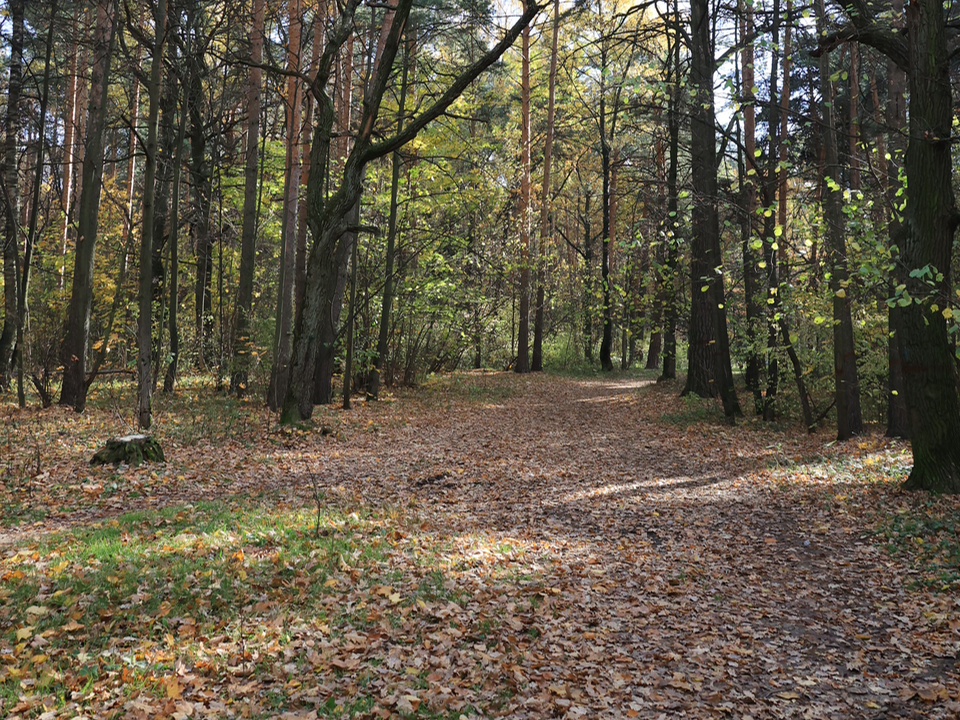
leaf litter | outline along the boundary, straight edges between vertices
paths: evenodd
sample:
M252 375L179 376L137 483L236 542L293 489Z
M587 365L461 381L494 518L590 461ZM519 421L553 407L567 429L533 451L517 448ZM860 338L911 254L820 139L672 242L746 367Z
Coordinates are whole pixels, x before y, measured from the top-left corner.
M594 380L468 373L348 413L325 408L314 427L282 432L258 406L242 406L243 425L232 432L178 433L173 411L158 433L170 461L164 466L92 469L85 462L103 436L105 420L93 410L78 417L53 408L28 420L36 448L9 435L5 507L17 509L0 534L0 711L6 717L246 717L779 718L949 718L960 713L960 628L956 499L904 495L897 489L910 458L907 446L871 434L843 446L750 421L735 429L719 425L704 408L677 400L677 388L624 377Z

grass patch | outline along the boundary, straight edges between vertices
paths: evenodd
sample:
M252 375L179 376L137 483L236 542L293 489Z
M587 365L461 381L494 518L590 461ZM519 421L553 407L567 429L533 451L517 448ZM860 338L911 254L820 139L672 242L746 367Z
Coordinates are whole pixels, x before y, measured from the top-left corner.
M456 401L477 404L498 404L515 396L517 391L510 383L504 383L501 375L490 377L481 373L457 373L429 376L421 387L417 395L418 399L428 404L450 404Z
M702 398L691 394L679 398L678 403L683 406L674 412L668 412L661 415L661 421L680 427L688 427L695 424L705 423L710 424L718 424L724 422L723 408L718 400L709 398Z
M887 553L909 563L915 573L907 585L914 589L925 588L938 591L956 590L960 585L960 510L945 507L936 500L928 500L915 507L902 507L879 524L874 533Z
M53 534L9 548L0 560L0 716L32 717L57 708L97 717L183 712L182 703L207 703L204 713L216 712L219 698L229 698L237 714L255 719L312 706L321 717L368 716L385 702L382 690L384 676L397 685L388 710L403 717L437 718L460 717L429 701L436 682L425 680L433 670L415 655L423 643L487 643L492 648L501 642L499 620L462 615L474 594L441 568L449 547L424 537L395 510L347 510L328 507L318 507L285 505L279 498L238 498L129 513L91 526Z

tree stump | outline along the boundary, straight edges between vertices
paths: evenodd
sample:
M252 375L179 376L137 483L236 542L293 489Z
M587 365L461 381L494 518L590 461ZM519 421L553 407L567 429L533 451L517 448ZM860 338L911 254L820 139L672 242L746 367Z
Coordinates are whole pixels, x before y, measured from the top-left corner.
M90 461L91 465L119 464L123 463L137 466L145 462L165 462L164 454L160 445L151 435L129 435L121 437L109 439L104 447L99 450Z

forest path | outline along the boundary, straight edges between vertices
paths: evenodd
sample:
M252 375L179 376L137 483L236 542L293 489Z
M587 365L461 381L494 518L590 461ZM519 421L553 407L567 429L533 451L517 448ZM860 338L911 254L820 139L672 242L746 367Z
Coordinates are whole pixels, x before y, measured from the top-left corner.
M648 717L729 714L739 717L948 717L952 711L921 702L922 696L958 697L958 613L954 599L941 596L939 608L906 593L902 573L859 523L858 508L844 503L863 488L846 484L852 477L812 478L802 463L790 468L787 484L778 468L823 447L824 441L758 427L729 428L714 422L689 422L710 405L692 401L677 415L676 387L625 378L585 380L536 376L467 376L449 395L421 396L422 409L399 425L353 434L322 474L369 501L409 505L429 520L434 532L463 546L515 547L548 590L546 606L520 621L538 636L522 646L518 672L529 682L526 699L506 713L514 718L569 714L590 717ZM475 551L476 573L495 573L491 558Z
M468 373L446 377L382 402L358 402L352 412L320 407L315 422L330 432L278 430L273 417L253 404L244 406L225 432L203 435L215 426L202 418L185 428L160 415L159 431L170 461L163 467L91 470L85 462L104 433L104 416L50 410L36 426L45 471L17 489L25 507L59 507L40 521L0 530L0 546L35 542L40 535L103 521L124 512L240 498L272 508L312 508L317 488L325 505L375 514L394 548L373 577L344 566L337 582L338 607L395 607L376 589L390 583L404 612L397 625L359 626L339 637L347 664L383 681L378 702L396 702L410 663L435 669L420 694L433 707L475 707L488 716L523 717L948 718L960 712L960 601L950 593L908 589L919 576L908 561L882 551L883 537L872 533L897 512L916 511L922 500L897 493L905 446L871 435L844 446L747 419L735 428L722 425L715 402L678 399L679 386L617 375L586 379L505 373ZM438 571L450 599L416 605L422 588ZM330 692L355 693L350 672L323 676ZM29 444L20 464L31 463Z

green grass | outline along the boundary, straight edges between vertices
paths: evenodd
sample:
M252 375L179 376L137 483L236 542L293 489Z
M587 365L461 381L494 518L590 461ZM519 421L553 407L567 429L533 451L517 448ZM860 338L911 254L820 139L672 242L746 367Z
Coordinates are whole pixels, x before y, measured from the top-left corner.
M916 589L923 587L934 590L955 592L960 585L960 511L945 509L934 500L928 500L914 508L902 508L881 522L874 532L886 551L891 555L909 563L914 573L908 584Z
M372 570L382 561L385 530L369 517L332 511L322 512L321 525L328 535L314 536L315 511L218 502L147 512L131 513L90 528L53 535L36 544L24 546L0 565L0 643L22 653L36 652L21 644L44 635L43 656L57 656L61 668L77 665L80 654L96 656L114 647L118 638L135 638L135 646L163 645L171 634L183 633L187 624L187 638L213 634L231 624L242 624L244 615L297 608L300 612L329 610L326 598L341 589L327 582L347 558L351 567ZM62 698L86 681L78 674L60 672L49 691ZM0 695L14 700L21 689L19 675L0 682ZM141 678L164 673L164 664L147 663L135 674Z

